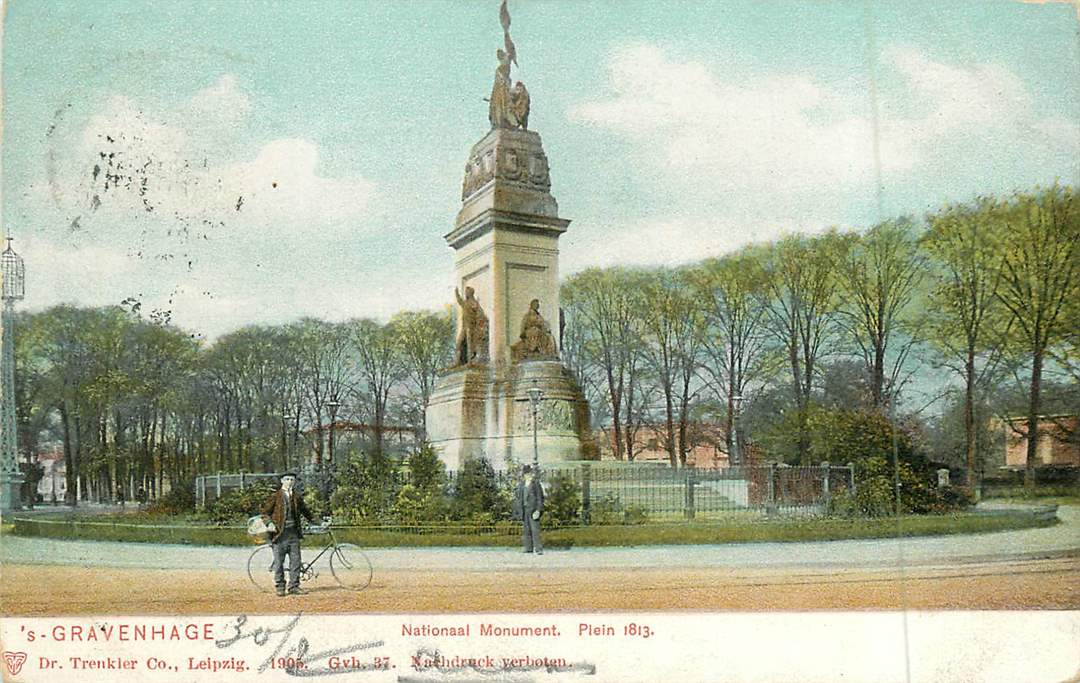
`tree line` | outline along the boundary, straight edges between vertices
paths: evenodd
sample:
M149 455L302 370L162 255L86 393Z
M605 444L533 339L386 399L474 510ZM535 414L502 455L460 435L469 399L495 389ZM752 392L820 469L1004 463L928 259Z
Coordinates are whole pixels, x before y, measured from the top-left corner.
M617 459L632 460L643 447L642 430L660 435L672 466L684 465L695 440L692 428L703 423L718 424L727 452L754 454L754 448L732 442L747 430L734 428L737 416L770 458L806 465L822 458L814 436L822 432L822 412L856 408L915 423L924 422L927 406L908 406L914 385L949 374L949 393L933 400L943 420L955 420L958 404L961 425L944 424L947 431L962 432L962 460L968 484L975 482L988 446L981 434L989 417L1023 411L1028 439L1025 482L1032 483L1040 416L1050 404L1075 410L1080 363L1080 206L1074 188L1057 185L1004 198L987 197L942 207L920 219L903 217L882 222L862 232L825 231L817 235L795 234L680 268L594 268L569 277L561 291L567 321L563 355L583 386Z
M364 425L365 449L381 456L389 427L405 425L423 439L423 409L438 370L446 365L452 349L452 322L449 312L403 312L384 324L367 318L335 323L306 318L287 325L245 327L208 344L168 322L167 315L144 318L136 305L96 308L54 307L39 313L21 313L16 323L17 386L20 450L28 454L39 452L44 442L61 442L66 466L67 502L72 503L79 487L95 498L111 499L130 488L142 488L151 496L189 481L197 474L218 471L277 471L296 464L296 454L313 452L316 464L332 457L333 442L325 433L331 421Z
M1080 208L1073 187L1058 186L942 207L920 219L902 216L861 231L797 234L678 268L607 268L582 271L563 282L562 357L581 383L615 459L632 460L643 450L646 432L658 436L672 466L683 466L704 424L713 426L727 452L805 464L826 458L830 415L855 409L888 417L933 437L951 451L960 450L968 483L974 483L987 448L985 429L988 416L1021 411L1034 435L1047 405L1075 406L1080 377ZM207 345L159 313L144 317L137 303L85 309L65 305L20 315L16 321L17 395L21 452L36 453L46 441L62 443L70 503L80 480L89 492L108 498L133 481L152 495L207 471L275 471L294 464L297 452L313 452L316 464L334 456L324 431L332 420L364 424L365 443L349 446L383 457L388 428L405 426L423 441L423 409L440 369L451 363L454 330L451 312L404 311L385 323L368 319L332 323L308 318L284 325L244 327ZM925 406L911 405L916 384L947 372L951 394L927 402L940 417L933 425ZM1029 439L1026 480L1031 483L1037 439Z

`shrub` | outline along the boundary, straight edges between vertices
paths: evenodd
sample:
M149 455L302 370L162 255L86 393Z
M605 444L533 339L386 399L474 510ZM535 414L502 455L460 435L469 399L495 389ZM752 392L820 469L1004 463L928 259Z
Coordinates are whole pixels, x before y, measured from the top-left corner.
M167 493L152 502L147 508L147 512L154 514L175 515L184 514L194 511L196 504L195 490L193 482L187 481L175 486Z
M446 483L446 471L445 466L438 456L437 452L426 442L408 457L408 465L411 476L411 484L418 489L425 491L444 488Z
M261 507L267 497L277 489L277 485L261 479L242 489L234 489L226 493L212 503L208 509L206 515L211 522L218 525L225 525L238 523L253 515L258 514Z
M640 505L627 505L623 512L623 524L638 525L647 523L648 519L647 511L645 507Z
M352 454L336 472L336 488L330 499L330 507L337 522L353 524L385 521L393 516L393 510L397 495L398 484L391 461L382 456L368 456L361 454Z
M500 489L494 470L485 458L468 458L463 463L458 475L454 491L453 518L462 520L467 519L478 513L489 513L496 519L505 519L510 516L511 500L505 489Z
M877 517L895 514L895 481L892 463L884 458L875 456L861 460L856 465L856 491L854 496L847 492L832 497L829 502L827 514L845 517L864 516ZM964 509L974 503L973 496L959 489L952 487L937 488L929 464L915 457L912 462L899 462L901 512L907 514L947 513Z
M973 493L962 488L951 486L942 487L934 489L934 500L930 503L930 507L929 511L933 513L948 513L963 510L975 504L975 499Z
M578 485L571 473L557 470L551 477L547 487L544 507L546 512L542 518L544 525L548 527L572 525L579 521L581 502Z
M433 487L421 488L412 484L401 487L394 505L394 513L398 521L407 524L417 524L427 522L445 521L447 511L447 505L441 489Z
M313 486L303 487L302 494L303 500L314 518L317 521L326 516L328 507L326 502L316 487Z
M597 501L593 502L590 509L590 523L597 525L608 525L621 523L623 517L624 509L618 495L612 492L608 492L601 498Z

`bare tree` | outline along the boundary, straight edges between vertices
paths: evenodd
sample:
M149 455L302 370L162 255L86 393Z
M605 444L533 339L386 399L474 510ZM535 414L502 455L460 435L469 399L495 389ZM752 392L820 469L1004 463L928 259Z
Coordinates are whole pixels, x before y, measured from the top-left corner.
M852 237L850 246L844 250L838 269L841 301L839 321L854 344L865 366L869 381L871 404L876 408L882 408L890 394L895 394L898 376L912 347L919 340L909 312L926 269L924 256L919 252L914 236L914 227L910 220L902 218L876 225L863 235ZM889 369L889 347L896 347Z
M796 450L800 464L809 464L809 446L807 424L817 362L825 351L826 343L835 331L837 314L836 297L838 282L835 271L846 249L845 239L833 231L819 237L787 236L771 246L765 260L764 270L766 277L762 298L766 307L769 333L785 352L790 369L797 416Z
M702 347L709 361L700 365L705 383L720 403L726 406L724 431L727 453L733 453L735 397L746 395L750 381L764 382L772 373L765 329L766 307L761 296L766 281L759 250L748 249L734 255L705 261L691 276L696 292L696 300L703 314Z
M701 310L695 304L683 273L666 270L656 270L649 278L641 289L643 297L643 354L662 393L664 414L663 427L665 447L672 467L685 465L688 449L687 428L696 393L692 383L697 374L700 357L700 345L702 336L700 332Z
M347 322L349 336L357 362L355 373L359 380L354 393L364 410L370 417L375 457L382 457L384 450L384 439L391 397L394 391L405 378L407 374L406 364L393 328L368 319Z
M578 365L596 372L601 377L596 383L603 388L612 427L612 440L616 459L624 459L633 442L626 432L624 415L634 415L634 401L641 394L638 388L641 338L642 303L640 293L644 276L641 272L617 269L590 269L576 275L563 284L561 295L565 306L567 328L575 328L574 334L582 337L577 345Z

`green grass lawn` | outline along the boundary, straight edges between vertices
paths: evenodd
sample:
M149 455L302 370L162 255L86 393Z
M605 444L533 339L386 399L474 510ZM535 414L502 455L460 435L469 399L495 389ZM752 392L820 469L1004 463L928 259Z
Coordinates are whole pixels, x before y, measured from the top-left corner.
M1035 504L1080 505L1080 487L1073 485L1042 485L1032 488L1028 488L1022 485L1009 486L993 485L985 487L982 499L986 501Z
M757 542L814 541L978 533L1049 526L1058 523L1056 519L1041 519L1026 511L1008 512L994 514L965 513L869 519L838 519L834 518L757 520L750 518L729 518L720 523L702 520L632 525L612 525L550 529L545 532L545 543L553 547L592 546L626 546L672 544L712 544ZM183 517L159 517L126 515L81 517L67 515L62 518L45 519L41 517L17 521L14 533L18 535L68 539L170 543L205 545L254 545L242 526L223 527L192 523ZM447 546L515 547L519 544L518 527L509 523L501 523L492 528L470 530L460 526L432 526L405 531L398 527L343 527L334 529L337 540L372 547L424 547Z

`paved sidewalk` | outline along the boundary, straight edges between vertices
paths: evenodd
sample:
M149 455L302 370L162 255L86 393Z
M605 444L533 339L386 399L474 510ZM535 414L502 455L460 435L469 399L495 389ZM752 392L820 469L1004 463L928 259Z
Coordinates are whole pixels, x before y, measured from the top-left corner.
M650 546L551 550L540 558L507 548L365 548L376 570L449 570L464 572L606 569L705 568L783 568L792 567L849 568L923 566L978 560L1003 559L1035 555L1060 555L1080 552L1080 506L1062 506L1057 513L1063 523L1047 528L964 535L894 539L704 545ZM0 563L66 565L155 569L227 569L242 571L251 548L57 540L28 538L5 535L0 543ZM304 546L309 551L318 547L319 537L308 537Z

